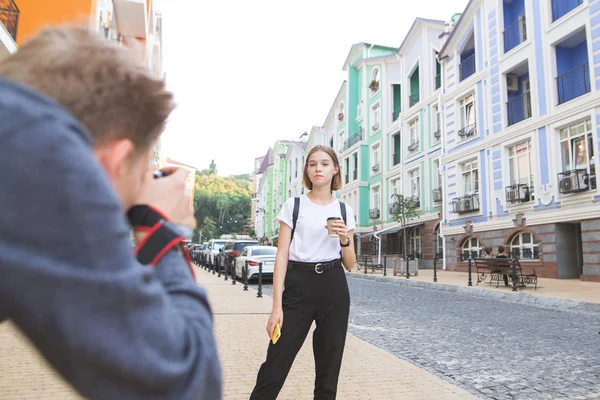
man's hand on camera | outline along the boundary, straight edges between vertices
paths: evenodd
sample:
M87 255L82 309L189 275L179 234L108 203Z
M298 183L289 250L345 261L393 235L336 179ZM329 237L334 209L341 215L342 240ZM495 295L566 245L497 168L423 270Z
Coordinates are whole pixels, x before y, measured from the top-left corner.
M190 202L190 197L184 193L186 181L189 173L186 169L171 167L163 169L169 175L156 179L153 177L153 173L149 172L146 176L143 186L136 200L136 204L146 204L152 206L166 216L173 223L187 226L193 229L196 227L196 222Z

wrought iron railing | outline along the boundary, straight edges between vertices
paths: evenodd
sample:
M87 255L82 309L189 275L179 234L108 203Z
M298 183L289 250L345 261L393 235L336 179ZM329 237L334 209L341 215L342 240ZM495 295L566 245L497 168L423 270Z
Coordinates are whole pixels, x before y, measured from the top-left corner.
M468 195L461 197L453 199L453 209L454 213L463 213L475 211L479 210L480 205L479 204L479 194L471 194L473 195Z
M552 11L553 21L555 21L568 13L583 3L583 0L552 0Z
M408 198L411 200L416 208L420 208L420 198L416 196L412 196Z
M396 203L391 203L393 204L389 204L389 212L390 216L394 216L396 213L398 206L398 204Z
M590 83L589 64L586 62L557 77L558 101L559 104L566 102L590 92L591 87Z
M434 142L438 142L441 138L441 130L438 128L437 130L433 132Z
M476 124L470 124L465 127L460 129L457 133L459 137L463 140L467 139L467 138L475 136L477 132L476 128Z
M412 153L413 152L417 151L419 148L419 141L413 141L408 147L408 151Z
M14 0L0 0L0 23L2 23L10 35L12 36L13 40L16 40L20 11L16 4Z
M475 54L473 54L461 62L459 66L459 77L460 81L462 81L475 73Z
M438 202L442 201L443 195L442 188L440 187L433 189L432 194L433 200L434 202Z
M361 128L347 139L344 143L343 149L346 150L362 140L363 140L363 129L361 126Z
M416 90L409 94L409 106L411 107L418 103L419 101L419 89L416 89Z
M523 95L513 98L507 102L507 110L508 124L509 126L522 121L531 117L532 116L531 97L530 92L525 92Z
M527 39L526 25L525 14L519 17L517 21L506 29L503 34L504 36L504 51L505 53L516 47Z
M585 191L589 189L591 184L595 187L595 175L590 175L586 169L573 169L575 170L564 171L558 174L559 193L564 194L575 193Z
M508 254L509 258L514 258L524 260L535 260L539 259L539 248L536 246L532 248L522 247L512 248Z
M530 187L526 184L514 184L510 186L505 187L506 201L510 203L526 202L531 200L531 191Z
M369 213L370 217L370 219L376 219L380 218L380 212L379 208L373 208L375 209L370 209Z
M377 173L380 172L380 164L374 164L372 167L372 169L373 173Z
M397 120L399 118L401 110L401 106L397 106L399 107L395 108L392 114L392 120L393 122Z

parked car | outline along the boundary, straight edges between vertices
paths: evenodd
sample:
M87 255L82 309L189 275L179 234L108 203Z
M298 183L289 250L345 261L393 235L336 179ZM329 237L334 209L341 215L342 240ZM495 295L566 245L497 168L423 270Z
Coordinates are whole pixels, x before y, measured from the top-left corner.
M262 269L263 277L266 278L273 278L275 258L277 251L277 247L273 246L259 246L249 246L244 248L234 262L236 276L243 277L243 273L242 270L245 264L245 261L248 261L248 280L257 279L259 271L259 262L263 263Z
M253 240L231 240L226 242L221 254L224 265L229 268L234 265L234 261L239 255L241 251L245 248L249 246L257 246L261 244L257 241Z
M219 254L220 250L225 246L226 240L212 239L208 242L207 250L206 248L207 261L208 265L214 267L215 265L215 257Z
M197 260L197 258L198 254L202 247L202 245L198 244L196 244L190 248L190 258L195 261Z
M204 242L201 247L197 255L197 260L200 265L204 265L205 263L205 258L207 253L208 243L209 242Z

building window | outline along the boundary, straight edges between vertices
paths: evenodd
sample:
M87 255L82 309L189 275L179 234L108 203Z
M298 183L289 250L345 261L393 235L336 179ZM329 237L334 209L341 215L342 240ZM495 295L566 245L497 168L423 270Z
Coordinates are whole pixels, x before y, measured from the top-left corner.
M462 247L461 257L461 261L467 261L470 255L471 258L479 258L481 255L481 251L482 247L480 241L475 237L470 237L464 241Z
M408 173L410 186L409 189L409 195L412 199L417 205L417 207L420 207L420 171L417 167L417 169L413 170Z
M352 180L354 181L358 179L358 153L356 152L352 154L352 165L353 169L352 176Z
M376 174L380 172L381 171L380 154L380 145L381 144L377 143L371 147L371 168L372 174Z
M531 141L527 141L508 148L510 186L506 188L507 192L507 202L529 201L534 199L534 188L532 164L532 150Z
M462 164L463 189L465 195L469 195L478 193L479 188L478 171L478 163L476 159Z
M371 80L369 84L369 88L371 92L372 95L376 93L379 89L380 83L380 75L379 68L375 68L372 73L371 76Z
M431 120L432 128L431 130L433 135L432 142L434 145L439 143L441 140L441 131L440 116L439 107L438 105L434 105L432 109L432 122Z
M400 163L401 155L400 138L400 134L399 132L394 134L391 137L391 147L390 145L392 152L392 166L396 166Z
M419 151L419 120L420 119L416 118L409 123L409 137L410 143L408 147L409 153L415 153Z
M390 217L394 216L396 212L396 204L397 198L396 196L401 194L402 193L401 184L401 179L399 178L395 178L390 181L390 192L391 192L389 204L389 213Z
M412 259L422 259L422 231L420 227L415 227L410 231L409 242L409 250L410 252L409 257Z
M381 202L380 193L380 187L378 184L377 186L373 186L371 190L371 202L370 215L370 219L379 219L380 217L380 200Z
M339 152L340 154L344 149L344 139L345 133L342 129L342 131L340 131L338 136Z
M562 171L559 175L559 188L561 193L570 193L592 189L596 189L595 162L594 149L591 120L589 119L564 128L559 130L561 151Z
M337 118L339 123L341 124L344 120L344 109L345 107L343 102L341 102L338 108L338 114Z
M528 232L523 231L516 234L511 241L510 247L512 256L517 258L527 260L525 259L535 260L539 259L539 245L538 241L534 235Z
M298 158L295 158L295 172L294 174L296 179L298 176Z
M347 184L349 183L350 170L349 166L350 162L349 158L345 158L344 161L344 174L345 180L344 178L344 183Z
M370 118L371 118L371 134L372 134L380 130L381 121L381 117L380 113L381 109L380 107L380 103L377 103L372 106Z
M476 135L475 105L474 96L472 93L461 100L459 105L460 119L461 128L458 132L459 137L463 140L467 139Z

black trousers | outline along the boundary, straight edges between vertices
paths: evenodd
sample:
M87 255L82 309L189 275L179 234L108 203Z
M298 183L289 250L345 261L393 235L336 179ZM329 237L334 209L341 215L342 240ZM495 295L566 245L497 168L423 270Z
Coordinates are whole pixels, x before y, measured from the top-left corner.
M283 316L283 324L279 341L274 346L270 340L266 360L262 365L258 373L256 385L251 395L251 400L267 400L276 399L282 387L297 354L300 350L314 320L317 325L313 335L313 349L316 373L314 399L323 400L336 399L337 386L345 342L348 323L350 300L346 277L342 267L336 267L319 274L314 271L291 269L287 269L282 300Z

